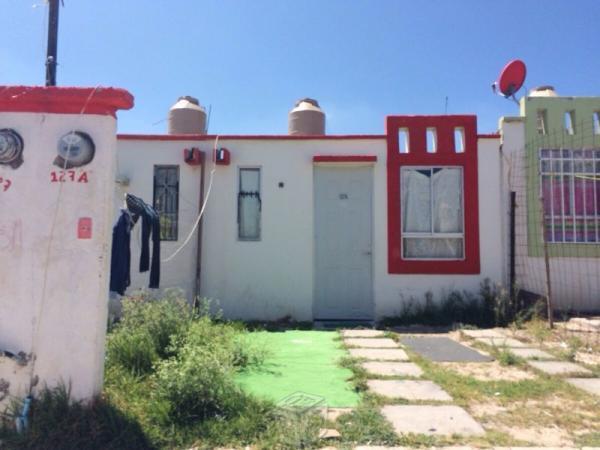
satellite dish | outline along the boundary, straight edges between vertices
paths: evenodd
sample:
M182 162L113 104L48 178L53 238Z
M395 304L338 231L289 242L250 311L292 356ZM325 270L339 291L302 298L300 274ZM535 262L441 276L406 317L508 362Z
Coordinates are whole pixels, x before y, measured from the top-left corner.
M494 92L507 98L511 98L518 103L515 97L516 92L522 87L525 80L527 70L524 62L517 59L511 61L503 68L497 81L491 85Z

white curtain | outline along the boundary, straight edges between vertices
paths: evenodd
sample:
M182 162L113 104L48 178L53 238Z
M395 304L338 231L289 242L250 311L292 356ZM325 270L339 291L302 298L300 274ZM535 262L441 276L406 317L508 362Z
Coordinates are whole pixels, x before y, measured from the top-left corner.
M240 176L239 209L239 239L260 239L260 173L259 169L240 169Z
M431 169L404 169L401 174L402 222L403 233L430 233L430 236L416 237L408 237L403 239L403 249L404 257L411 258L463 258L463 237L436 237L435 233L463 233L462 172L460 168L433 168Z
M418 170L412 169L402 171L401 180L402 216L403 232L431 232L431 185L430 181L431 173L431 169Z
M433 211L434 209L433 224L434 232L439 233L461 233L463 229L462 190L462 176L461 169L457 168L446 168L442 169L434 169L434 173L432 178L433 192Z
M459 259L463 257L463 238L404 238L404 257L409 258L444 258Z

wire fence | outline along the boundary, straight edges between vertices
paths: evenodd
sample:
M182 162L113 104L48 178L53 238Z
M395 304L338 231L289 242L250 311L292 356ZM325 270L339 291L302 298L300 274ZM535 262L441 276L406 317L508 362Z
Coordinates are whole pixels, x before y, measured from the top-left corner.
M510 252L511 256L510 281L520 300L527 304L543 301L550 325L557 319L557 329L600 344L600 131L597 124L591 120L573 123L571 129L547 130L539 125L535 136L526 140L524 146L506 156L508 183L510 194Z

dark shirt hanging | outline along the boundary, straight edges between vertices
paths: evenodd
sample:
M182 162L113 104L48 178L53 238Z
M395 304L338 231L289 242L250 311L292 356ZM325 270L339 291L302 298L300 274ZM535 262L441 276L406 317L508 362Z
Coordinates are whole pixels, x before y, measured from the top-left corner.
M160 281L160 221L158 213L149 205L139 198L127 193L126 202L129 210L134 216L135 222L140 216L142 219L142 232L141 253L139 267L140 272L147 272L150 268L150 277L149 288L158 288ZM151 236L152 238L152 258L150 263L150 256L149 241Z
M126 210L121 210L121 214L118 219L113 228L112 252L111 259L110 286L110 290L123 295L126 289L130 284L130 265L131 255L130 246L131 230L134 224L131 215Z

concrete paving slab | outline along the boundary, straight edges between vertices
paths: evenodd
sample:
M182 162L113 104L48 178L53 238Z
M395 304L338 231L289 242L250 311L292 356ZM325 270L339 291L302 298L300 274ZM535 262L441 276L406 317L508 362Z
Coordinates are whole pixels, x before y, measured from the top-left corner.
M379 395L390 398L401 398L409 400L436 401L451 401L452 397L438 385L431 381L425 380L368 380L367 383L369 390Z
M340 415L351 413L353 410L353 408L343 407L332 407L330 408L321 408L319 411L323 418L330 421L335 422Z
M337 439L341 437L341 434L335 429L329 429L323 428L319 430L319 438L328 440L333 439Z
M484 337L495 338L504 338L507 336L502 332L495 329L475 329L473 330L467 329L461 331L461 333L469 337L474 338Z
M346 338L375 338L384 336L384 331L380 330L366 329L346 329L341 331L342 336Z
M535 346L532 344L526 344L522 342L512 338L504 337L500 338L490 337L480 337L475 339L475 341L492 346L500 347L517 348L528 348Z
M367 348L398 348L399 346L393 339L387 338L345 338L344 341L345 344L350 347Z
M423 373L422 369L416 364L409 362L383 362L371 361L369 362L363 362L361 365L367 372L374 375L387 376L397 376L420 377Z
M552 375L584 374L591 374L592 372L586 368L570 362L554 361L531 361L526 362L531 366L545 373Z
M392 425L397 434L403 434L410 433L432 435L448 435L459 434L464 436L473 435L482 435L486 433L483 427L474 420L464 409L457 406L400 405L387 405L382 407L381 411L384 416Z
M358 348L353 348L348 350L351 356L355 358L360 358L373 361L381 360L382 361L407 361L409 360L408 356L404 350L400 349L380 349Z
M424 357L437 362L488 362L493 361L493 358L482 354L453 340L446 337L412 336L404 336L400 338L402 344Z
M569 378L565 380L572 385L576 387L586 391L594 395L600 396L600 378Z
M557 359L552 355L539 349L533 348L511 348L510 351L512 353L516 356L527 359L537 359L552 360Z

